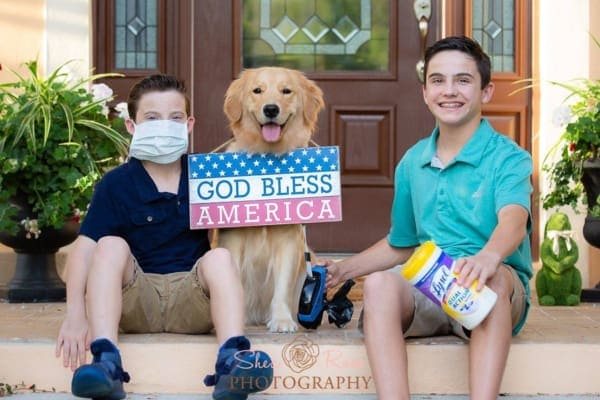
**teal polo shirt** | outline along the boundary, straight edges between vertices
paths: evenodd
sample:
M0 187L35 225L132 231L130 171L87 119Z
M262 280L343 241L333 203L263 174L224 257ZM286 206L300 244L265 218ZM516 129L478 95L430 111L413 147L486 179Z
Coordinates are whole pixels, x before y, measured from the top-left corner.
M486 119L482 119L480 126L454 159L444 167L440 166L436 156L436 144L440 129L435 128L430 137L422 140L409 149L396 168L395 181L395 193L391 216L391 228L387 238L390 245L396 247L412 247L429 240L433 241L454 259L474 255L483 248L498 223L497 213L506 205L520 205L529 212L528 233L531 229L531 212L530 207L532 163L531 156L507 136L495 132ZM503 261L515 269L530 295L529 281L533 274L529 236L527 235L516 251ZM524 317L520 324L513 330L513 334L517 333L525 322Z

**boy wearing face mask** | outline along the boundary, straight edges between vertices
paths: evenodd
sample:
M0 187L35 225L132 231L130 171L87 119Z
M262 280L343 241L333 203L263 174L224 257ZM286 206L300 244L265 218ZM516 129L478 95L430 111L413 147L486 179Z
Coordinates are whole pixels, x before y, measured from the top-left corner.
M248 394L266 389L272 383L273 375L271 360L265 352L250 350L250 343L244 335L244 300L238 269L227 250L220 248L210 249L207 230L189 230L188 178L187 161L188 138L194 123L184 85L174 77L163 75L152 75L134 85L127 100L130 118L126 122L127 131L133 135L128 162L107 173L97 185L79 236L73 245L66 262L67 280L67 314L59 333L56 348L56 357L63 356L63 366L73 369L72 392L78 397L120 399L127 397L122 384L130 380L123 368L117 344L119 331L127 333L171 332L176 333L208 333L214 328L220 346L216 363L216 373L203 379L206 386L215 386L213 398L246 399ZM85 364L88 347L94 357L90 364Z

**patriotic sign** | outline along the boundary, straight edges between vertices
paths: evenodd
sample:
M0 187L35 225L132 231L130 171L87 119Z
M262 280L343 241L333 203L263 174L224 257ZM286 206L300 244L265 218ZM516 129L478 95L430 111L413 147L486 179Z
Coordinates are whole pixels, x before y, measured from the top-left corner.
M188 157L189 169L190 225L191 229L202 229L224 227L232 227L341 221L342 217L341 206L341 188L339 166L339 148L335 146L323 147L300 148L282 155L266 154L251 154L239 152L192 154Z

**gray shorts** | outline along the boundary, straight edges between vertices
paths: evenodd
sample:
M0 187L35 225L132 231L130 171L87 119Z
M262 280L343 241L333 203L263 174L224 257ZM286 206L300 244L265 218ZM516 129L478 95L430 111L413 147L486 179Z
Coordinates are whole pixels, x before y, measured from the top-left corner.
M411 323L404 331L404 338L415 337L426 337L450 335L455 335L466 340L470 340L470 331L466 330L460 323L450 317L436 304L416 288L412 286L412 290L415 306L413 319ZM515 270L511 266L503 265L510 270L513 278L513 292L511 296L511 319L513 328L519 323L526 313L527 307L527 294L523 284ZM363 316L362 311L359 320L359 328L362 332L362 322Z

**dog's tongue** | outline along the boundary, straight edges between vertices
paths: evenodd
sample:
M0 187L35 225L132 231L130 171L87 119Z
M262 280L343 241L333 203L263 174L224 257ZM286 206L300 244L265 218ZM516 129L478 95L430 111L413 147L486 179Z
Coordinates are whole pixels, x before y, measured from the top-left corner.
M267 124L262 126L262 133L263 139L267 142L275 142L279 140L280 138L281 132L281 128L279 125L275 124Z

